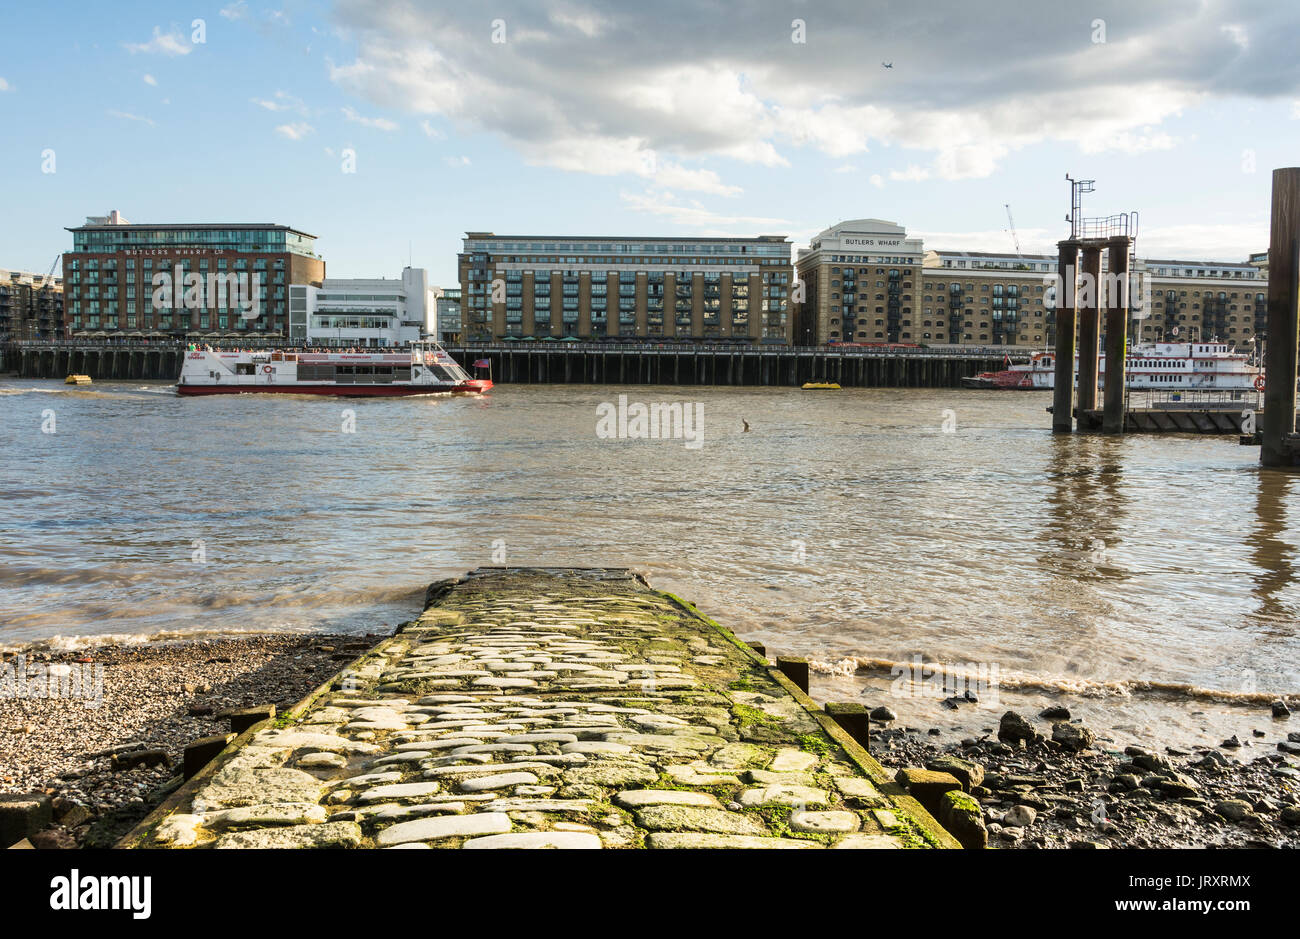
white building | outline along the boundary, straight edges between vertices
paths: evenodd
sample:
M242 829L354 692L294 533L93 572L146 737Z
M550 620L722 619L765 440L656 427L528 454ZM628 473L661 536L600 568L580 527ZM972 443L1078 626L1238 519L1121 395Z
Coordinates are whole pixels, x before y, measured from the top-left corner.
M395 346L418 340L427 332L427 320L434 307L434 291L429 287L427 270L407 267L399 279L378 278L324 279L320 287L298 284L290 285L290 339L316 346L369 347Z

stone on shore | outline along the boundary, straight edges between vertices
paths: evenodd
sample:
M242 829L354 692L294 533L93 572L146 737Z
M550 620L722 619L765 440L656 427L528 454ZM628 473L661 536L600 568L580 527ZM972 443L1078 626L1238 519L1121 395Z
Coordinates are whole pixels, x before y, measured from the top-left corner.
M1021 741L1032 741L1037 737L1037 733L1027 719L1013 711L1008 711L1001 718L997 734L1000 741L1015 743Z

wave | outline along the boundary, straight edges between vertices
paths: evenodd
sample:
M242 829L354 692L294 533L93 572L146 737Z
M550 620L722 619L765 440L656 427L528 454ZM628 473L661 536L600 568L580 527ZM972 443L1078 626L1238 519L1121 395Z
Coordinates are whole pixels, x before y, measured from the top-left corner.
M1275 692L1205 688L1191 683L1158 681L1142 679L1096 679L1073 676L1038 675L1005 671L998 668L995 679L997 687L1006 690L1046 692L1092 698L1120 697L1131 698L1140 696L1212 701L1232 705L1266 705L1281 698L1294 708L1300 701L1300 692ZM906 661L850 656L834 662L810 660L809 667L815 673L850 677L860 672L883 672L895 677L913 674L918 664L916 660ZM922 661L924 673L916 677L922 681L949 678L968 682L989 681L993 677L987 672L965 666ZM965 686L954 681L958 688Z

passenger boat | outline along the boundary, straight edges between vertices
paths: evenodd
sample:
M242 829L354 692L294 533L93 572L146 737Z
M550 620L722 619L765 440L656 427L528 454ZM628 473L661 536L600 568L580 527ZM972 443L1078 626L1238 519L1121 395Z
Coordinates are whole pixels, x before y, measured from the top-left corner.
M1263 370L1250 364L1247 354L1237 352L1226 343L1212 341L1188 343L1151 343L1131 346L1126 361L1126 386L1133 390L1231 390L1263 389ZM1011 365L1000 371L983 373L961 380L965 387L1020 390L1050 390L1054 388L1055 368L1055 353L1039 352L1032 355L1030 362ZM1098 384L1104 380L1106 362L1104 353L1098 357ZM1077 382L1078 360L1076 356L1075 373Z
M439 343L430 340L417 343L400 352L229 351L195 347L187 351L177 387L180 395L259 393L308 394L356 397L426 395L480 395L494 386L492 380L471 378Z

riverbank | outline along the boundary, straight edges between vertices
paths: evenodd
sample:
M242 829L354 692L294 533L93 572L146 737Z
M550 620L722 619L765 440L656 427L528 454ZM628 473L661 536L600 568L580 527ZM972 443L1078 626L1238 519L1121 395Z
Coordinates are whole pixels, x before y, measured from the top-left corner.
M919 728L895 727L888 721L873 722L870 751L888 768L925 767L957 775L980 805L992 848L1160 848L1177 847L1300 848L1300 733L1283 731L1280 741L1228 739L1220 746L1183 749L1154 740L1115 751L1062 708L1034 716L1007 712L982 734L943 744Z
M5 654L1 665L8 681L17 681L19 662L27 667L29 697L0 696L0 793L43 792L53 797L56 825L33 840L45 847L107 846L144 816L165 793L168 782L179 774L183 749L192 740L226 731L229 720L218 716L225 710L271 703L282 709L296 702L376 640L359 636L275 634L95 646L73 651L32 650ZM45 674L84 677L77 697L38 697Z

